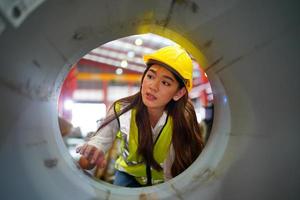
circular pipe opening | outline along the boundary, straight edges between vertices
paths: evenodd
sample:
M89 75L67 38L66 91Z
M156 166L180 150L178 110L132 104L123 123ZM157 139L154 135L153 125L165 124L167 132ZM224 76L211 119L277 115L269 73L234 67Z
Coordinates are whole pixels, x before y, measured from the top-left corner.
M103 181L91 181L86 176L82 176L80 170L77 170L76 174L83 179L94 188L96 193L102 196L104 195L102 192L109 196L133 196L137 195L141 197L141 195L152 196L150 197L168 198L174 195L180 195L212 179L219 161L221 160L227 144L229 130L230 118L229 108L226 95L221 83L216 75L207 71L214 96L214 100L213 100L215 116L213 120L214 124L211 131L211 136L207 141L205 148L196 161L185 171L176 177L162 184L149 187L139 188L124 188L106 183ZM74 68L72 68L70 72L66 74L66 71L62 72L63 77L71 78ZM74 161L68 158L67 160L69 164L74 165ZM122 62L120 62L120 66L122 67Z

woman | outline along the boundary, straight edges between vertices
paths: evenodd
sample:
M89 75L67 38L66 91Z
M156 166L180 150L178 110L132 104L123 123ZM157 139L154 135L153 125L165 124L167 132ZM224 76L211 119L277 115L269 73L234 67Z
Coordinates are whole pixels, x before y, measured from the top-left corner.
M116 172L114 184L129 187L137 187L161 183L169 179L178 175L191 165L201 152L203 148L203 141L197 120L193 105L188 97L188 93L192 87L192 70L193 72L192 60L184 49L178 46L168 46L158 50L151 54L144 56L144 61L148 65L142 77L140 91L133 95L116 101L110 110L108 116L99 128L96 135L88 142L78 148L77 151L86 158L91 163L103 167L106 163L104 156L117 135L121 140L121 153L115 164Z

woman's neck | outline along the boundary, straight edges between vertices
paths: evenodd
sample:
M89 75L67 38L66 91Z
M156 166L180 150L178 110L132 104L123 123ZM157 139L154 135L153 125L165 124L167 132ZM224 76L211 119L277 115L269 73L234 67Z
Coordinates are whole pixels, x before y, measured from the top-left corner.
M162 115L164 110L150 109L148 109L148 111L150 123L152 127L153 128L154 128Z

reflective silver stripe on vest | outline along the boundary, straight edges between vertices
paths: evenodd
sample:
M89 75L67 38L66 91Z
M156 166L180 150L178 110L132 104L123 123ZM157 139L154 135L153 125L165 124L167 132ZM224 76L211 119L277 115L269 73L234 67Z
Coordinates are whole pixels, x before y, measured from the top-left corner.
M127 135L121 132L122 138L124 142L124 147L123 147L124 149L122 150L122 154L121 154L125 162L128 166L132 166L137 164L141 164L145 162L141 161L139 162L133 161L128 161L128 159L127 159L129 155L129 150L128 146Z
M137 180L138 178L140 182L144 185L148 184L147 183L147 177L137 177ZM152 181L151 181L153 185L157 184L162 183L165 181L163 180L156 180L152 179Z

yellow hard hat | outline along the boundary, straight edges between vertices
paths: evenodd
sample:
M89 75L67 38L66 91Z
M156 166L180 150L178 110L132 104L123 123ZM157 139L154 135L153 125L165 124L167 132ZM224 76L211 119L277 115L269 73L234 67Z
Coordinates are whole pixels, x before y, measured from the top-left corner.
M170 68L176 71L180 78L183 79L183 80L188 91L190 91L192 87L192 80L193 66L191 58L188 54L182 47L178 46L166 46L150 54L148 54L143 56L144 60L147 65L153 63L157 61L166 65Z

